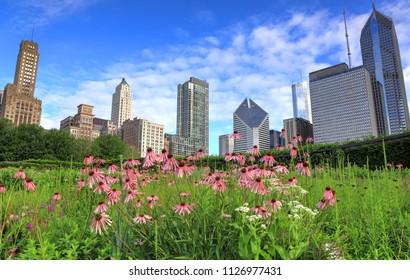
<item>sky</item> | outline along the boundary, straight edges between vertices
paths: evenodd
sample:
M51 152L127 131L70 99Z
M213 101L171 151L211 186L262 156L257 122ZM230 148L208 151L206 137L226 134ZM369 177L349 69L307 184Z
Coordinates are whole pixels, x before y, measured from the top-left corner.
M93 105L95 117L110 119L112 95L123 77L129 83L133 94L133 116L165 125L165 133L176 133L176 109L177 86L195 77L209 82L210 154L218 154L218 136L233 132L233 113L245 98L251 98L269 114L270 129L282 130L284 119L293 117L291 84L307 80L310 72L348 61L343 15L345 9L353 68L362 64L359 39L361 30L371 13L372 7L371 0L145 0L0 0L0 88L13 81L19 47L21 40L33 40L38 43L40 56L35 93L35 97L42 100L41 126L47 129L58 128L64 118L75 115L79 104ZM410 91L410 0L374 0L376 9L393 19L398 37L407 91Z

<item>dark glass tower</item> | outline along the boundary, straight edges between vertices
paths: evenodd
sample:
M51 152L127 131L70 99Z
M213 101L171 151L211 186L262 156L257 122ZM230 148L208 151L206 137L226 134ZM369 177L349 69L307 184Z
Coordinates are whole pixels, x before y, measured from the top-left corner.
M377 11L373 4L373 11L362 30L360 40L363 64L365 68L369 71L372 81L372 86L374 98L377 124L377 131L379 135L392 134L397 133L410 128L410 120L401 61L398 42L394 25L392 19Z

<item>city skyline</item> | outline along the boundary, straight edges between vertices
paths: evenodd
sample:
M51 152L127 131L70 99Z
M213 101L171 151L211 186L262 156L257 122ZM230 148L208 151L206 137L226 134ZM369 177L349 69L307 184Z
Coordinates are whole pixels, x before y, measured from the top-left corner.
M218 136L232 132L232 114L240 102L247 96L264 107L270 117L270 129L281 130L284 119L292 117L292 99L291 84L306 80L309 72L348 61L342 12L345 8L353 62L353 66L362 65L360 50L360 32L372 10L372 1L293 1L289 4L285 1L261 1L257 3L244 3L207 1L207 3L183 1L171 4L161 1L138 3L123 1L113 2L94 0L84 5L83 1L62 1L58 3L47 0L40 2L25 0L16 3L7 0L0 14L0 37L3 43L0 55L0 90L13 79L15 63L20 42L31 38L34 22L34 41L38 43L41 56L37 77L36 96L43 101L42 126L46 128L58 128L60 120L64 119L80 103L94 105L96 115L106 119L110 118L112 92L124 76L134 92L132 117L137 117L164 124L166 133L176 133L176 85L192 76L209 82L210 154L218 154ZM410 71L410 37L406 31L410 26L410 20L406 17L410 11L406 1L375 1L376 9L392 18L395 24L400 48L407 92L409 91ZM183 22L176 20L186 15Z

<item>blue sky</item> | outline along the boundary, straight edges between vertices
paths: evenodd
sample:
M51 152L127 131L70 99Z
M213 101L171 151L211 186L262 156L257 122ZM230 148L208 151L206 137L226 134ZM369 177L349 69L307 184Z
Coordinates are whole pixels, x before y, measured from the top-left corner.
M303 0L238 0L234 1L214 0L86 0L0 0L0 89L13 80L20 40L30 40L34 23L34 41L38 43L40 56L35 96L43 101L42 126L46 128L59 128L59 121L75 113L80 103L94 105L96 117L109 119L111 114L111 100L113 92L124 76L129 83L133 94L133 116L164 124L166 132L174 133L176 129L176 93L177 85L186 81L192 76L209 81L210 86L210 154L218 154L218 136L232 132L232 115L244 98L249 97L269 113L271 129L281 130L284 119L292 117L291 83L307 79L309 73L331 65L348 61L344 33L343 8L346 12L353 66L362 65L359 42L360 32L372 9L372 0L336 0ZM394 20L399 41L407 89L410 89L410 0L381 1L375 0L377 9Z

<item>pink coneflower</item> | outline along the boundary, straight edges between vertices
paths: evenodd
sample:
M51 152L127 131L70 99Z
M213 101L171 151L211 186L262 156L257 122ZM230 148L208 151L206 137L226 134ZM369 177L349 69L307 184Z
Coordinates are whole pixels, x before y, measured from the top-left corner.
M331 187L327 186L325 189L324 194L324 199L329 200L334 199L334 195L332 191Z
M80 180L79 180L77 184L78 188L79 191L81 189L86 186L84 185L86 184L84 180L82 179Z
M250 149L247 151L252 155L256 156L260 156L261 155L257 145L255 145Z
M214 181L216 176L217 175L211 172L209 172L209 173L205 175L206 174L201 175L204 177L200 182L200 184L212 184Z
M298 141L297 137L293 137L292 139L292 143L295 147L296 145L297 147Z
M274 170L280 173L282 173L287 174L291 172L287 169L287 168L285 164L286 163L281 163L280 165L273 167Z
M124 202L126 202L134 200L136 195L138 194L138 191L134 190L128 190L127 196L125 198Z
M190 193L188 192L184 192L186 193L182 193L181 192L180 197L186 197L190 195Z
M267 154L263 156L260 160L260 162L264 163L265 166L273 166L276 162L271 152L268 152Z
M192 210L192 209L195 205L196 204L191 204L189 205L183 202L173 207L174 212L181 215L190 214Z
M276 176L276 174L272 171L269 170L264 167L266 166L260 166L260 167L256 169L251 173L255 175L255 176L259 176L265 178L271 177L273 175L275 178Z
M123 189L127 190L131 190L136 188L138 184L138 181L134 179L127 178L124 180Z
M280 144L279 143L276 147L276 148L278 151L282 151L286 148Z
M197 158L199 159L200 158L204 158L205 156L205 154L202 149L199 149L198 153L197 154Z
M0 193L5 193L6 192L6 188L5 185L1 184L0 185Z
M291 152L290 150L290 155L293 159L294 158L298 155L297 154L298 151L296 147L292 147Z
M306 162L303 162L302 167L299 169L297 173L303 176L304 175L308 176L309 177L311 176L311 172L310 171L308 162L304 161Z
M163 166L163 170L165 171L169 171L174 170L172 171L178 170L179 166L179 164L178 162L172 154L168 154L167 158L168 158L164 165Z
M314 141L314 139L310 136L309 135L306 139L306 143L313 143Z
M197 156L195 154L191 154L187 159L187 161L196 161L197 160Z
M107 170L107 174L112 174L118 172L118 168L119 169L117 165L116 165L112 162L110 162L108 167Z
M155 162L157 159L157 155L153 149L149 147L148 146L146 153L146 155L144 161L147 160L151 162Z
M268 194L268 191L261 178L259 177L257 177L251 184L250 186L252 191L256 193L264 195Z
M80 173L82 176L86 176L89 172L89 170L88 166L83 166L80 171Z
M404 166L400 163L396 165L397 166L395 167L400 169Z
M93 158L92 154L89 154L85 156L84 159L84 164L87 165L91 165L89 164L93 163Z
M111 189L109 185L103 181L99 181L95 189L94 188L94 192L98 193L99 194L103 193L107 193L112 190Z
M273 199L265 201L265 205L270 208L273 212L277 212L277 211L282 208L281 207L282 205L280 201Z
M251 155L248 157L248 160L253 163L256 159L255 160L255 156Z
M15 248L11 248L9 251L8 259L9 258L14 258L19 252L20 254L20 249L16 247Z
M297 134L296 138L299 143L301 143L303 140L303 138L300 133L297 133Z
M260 215L263 210L265 210L265 208L263 206L257 205L254 207L249 209L255 212L255 214Z
M291 149L293 148L293 146L292 142L288 142L287 145L288 148Z
M176 170L177 177L181 178L185 176L187 177L191 175L192 173L192 172L191 168L186 165L185 162L180 162L179 165L177 172Z
M131 168L135 166L140 164L141 163L137 160L129 159L123 163L123 167L126 167Z
M59 192L56 192L56 194L55 192L51 198L53 200L60 200L62 196L61 195Z
M113 177L112 177L105 175L105 177L104 178L106 183L110 185L114 184L119 182L119 178L115 176Z
M103 159L99 158L95 158L94 157L93 162L99 165L105 165L106 161Z
M112 222L110 219L109 215L108 215L104 213L97 213L93 219L91 224L90 228L92 232L94 231L100 234L102 233L102 230L107 231L109 225L110 227L112 223Z
M297 183L297 178L295 177L291 177L293 178L289 178L287 183L285 184L290 185L293 186L291 185L296 185Z
M120 201L121 196L122 192L121 190L113 189L109 191L108 190L107 196L108 194L107 200L107 204L109 205L113 205L118 202Z
M135 217L133 220L134 223L142 224L146 224L148 222L152 222L152 217L148 215L144 214L140 214L140 215Z
M216 191L221 192L226 191L227 189L225 185L225 180L221 179L221 177L220 176L216 176L214 182L212 184L212 189Z
M133 206L138 208L141 207L142 203L143 203L143 199L138 199L133 205Z
M101 179L104 179L104 177L102 173L96 172L92 170L91 170L88 175L89 175L88 180L88 184L89 188L92 188L92 186L94 183L98 183Z
M26 175L24 171L24 169L19 169L14 175L13 177L16 179L20 178L24 180L25 178L26 180Z
M295 168L300 169L304 168L303 167L303 161L301 160L299 160L297 164L296 163Z
M157 156L157 162L160 163L165 163L167 160L168 153L166 149L162 149L162 150L161 154Z
M282 129L280 135L279 133L279 137L284 138L286 138L286 130L284 129Z
M101 213L99 214L107 212L109 209L107 205L103 202L99 202L99 204L98 205L94 211L95 214Z
M36 188L36 187L32 179L31 178L27 178L23 181L23 185L25 185L28 191L34 192Z
M149 207L152 208L153 208L153 207L156 203L156 202L159 198L160 197L153 195L151 195L147 197L147 199L149 202Z
M326 207L326 199L323 199L317 203L317 207L322 210Z
M242 140L242 136L237 132L239 131L234 131L231 135L230 133L228 137L235 140Z

